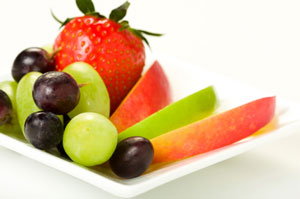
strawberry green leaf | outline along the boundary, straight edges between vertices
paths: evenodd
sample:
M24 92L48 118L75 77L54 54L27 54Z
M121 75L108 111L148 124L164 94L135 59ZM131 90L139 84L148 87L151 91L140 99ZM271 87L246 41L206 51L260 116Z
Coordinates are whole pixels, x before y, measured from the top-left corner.
M92 13L95 12L95 8L93 3L92 0L76 0L76 3L79 10L84 14Z
M129 27L129 22L125 20L121 22L120 23L121 26L120 31L121 31L125 29L128 29Z
M68 18L61 24L60 28L61 28L71 21L73 18Z
M122 5L115 9L111 11L110 16L109 14L109 19L116 21L114 22L119 22L121 20L126 16L127 10L130 5L130 4L127 0L126 2L122 4Z
M128 30L132 32L134 34L139 37L146 43L149 48L151 48L149 42L148 41L139 30L135 29L129 27Z
M61 28L67 24L67 23L73 19L74 18L68 18L64 21L59 20L55 15L51 9L51 14L52 16L57 22L61 24L60 28Z
M90 12L85 15L92 16L99 18L107 18L103 15L102 15L98 12Z
M63 21L59 20L55 15L52 10L50 10L51 14L51 15L54 19L56 21L61 24L63 24Z
M163 36L163 34L159 33L154 33L143 30L137 30L140 32L147 35L154 36Z

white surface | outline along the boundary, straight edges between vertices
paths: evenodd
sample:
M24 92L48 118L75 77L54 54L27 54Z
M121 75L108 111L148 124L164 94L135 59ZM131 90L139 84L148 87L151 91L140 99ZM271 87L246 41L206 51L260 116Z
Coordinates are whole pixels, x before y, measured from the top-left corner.
M219 0L205 1L197 0L173 1L169 0L159 1L136 0L132 2L128 17L135 27L166 33L163 38L150 39L153 52L161 52L175 56L238 80L300 102L300 93L298 89L300 84L299 71L300 61L299 57L300 51L299 0L265 0L243 1L235 0L223 1ZM300 193L300 162L299 158L300 148L300 135L296 134L263 146L244 154L175 181L140 196L137 198L267 198L298 198ZM1 73L9 72L14 58L19 51L30 46L36 46L51 42L57 33L57 25L50 17L49 8L53 8L57 15L61 18L78 14L72 0L49 0L45 1L37 0L12 0L1 2L0 11L1 28L0 35L0 41ZM0 198L115 198L94 187L67 175L7 150L0 149ZM95 0L97 8L101 8L106 15L109 9L124 1L113 1Z
M16 140L0 133L0 145L17 152L23 155L68 174L97 187L114 195L127 198L136 196L178 178L220 162L243 153L260 145L289 135L298 131L300 127L300 105L288 102L277 96L276 103L276 117L278 120L276 129L271 130L259 136L254 136L250 137L228 146L217 150L180 161L161 166L154 165L149 168L149 172L137 178L129 180L122 180L113 175L110 169L103 167L93 168L89 169L61 159L37 149L33 147L26 142ZM158 56L157 58L164 67L164 70L169 80L174 96L175 100L180 99L212 84L220 101L216 112L221 112L262 97L272 96L273 94L261 92L215 74L204 70L196 65L191 65L173 58ZM8 75L0 78L0 81L12 78ZM187 81L177 81L182 78ZM185 64L185 68L181 67Z

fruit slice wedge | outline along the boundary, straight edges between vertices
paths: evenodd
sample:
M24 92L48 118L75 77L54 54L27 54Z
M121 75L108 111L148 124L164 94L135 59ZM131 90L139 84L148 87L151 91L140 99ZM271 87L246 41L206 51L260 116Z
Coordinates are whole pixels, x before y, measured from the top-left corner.
M212 86L210 86L176 102L155 113L138 123L130 127L121 133L119 135L119 141L132 136L141 136L150 139L173 130L194 122L204 118L211 114L214 110L216 105L216 95L214 90Z
M129 127L142 120L161 109L170 104L171 100L171 95L170 86L167 78L162 68L156 60L153 65L149 69L146 73L137 83L110 118L117 128L118 132L122 132Z
M151 140L154 148L154 156L153 163L158 163L178 160L189 157L212 150L231 144L249 136L270 122L274 115L275 109L275 97L268 97L266 98L262 98L222 113L175 130L155 138Z

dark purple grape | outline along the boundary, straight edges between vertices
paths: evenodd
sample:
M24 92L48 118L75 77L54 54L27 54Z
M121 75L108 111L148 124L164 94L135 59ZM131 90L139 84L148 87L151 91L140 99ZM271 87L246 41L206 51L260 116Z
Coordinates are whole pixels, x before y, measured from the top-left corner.
M41 48L36 47L32 47L24 50L18 55L14 61L12 69L12 75L14 79L18 82L24 75L30 72L35 71L43 73L50 71L54 71L55 69L55 64L54 60L48 53L48 52Z
M70 159L68 155L67 154L64 149L63 144L61 141L57 146L58 151L60 152L61 156L66 158L69 159ZM63 123L64 129L65 129L67 125L71 120L71 119L68 115L64 114L63 117Z
M71 121L71 118L66 114L64 114L63 117L64 128L66 128L67 124Z
M12 104L10 99L6 93L4 91L0 90L0 125L2 125L9 121L10 121L12 113Z
M136 177L142 175L147 169L150 165L152 161L154 152L153 147L151 143L148 139L141 137L136 136L134 137L130 137L122 141L118 144L114 153L109 161L112 170L117 176L128 179Z
M40 112L33 113L26 119L24 131L25 132L25 136L30 143L37 148L44 150L49 149L53 147L55 147L62 141L63 133L64 129L62 124L58 117L53 113L49 112L40 111Z
M34 85L33 90L33 96L34 100L38 107L45 111L52 112L56 114L66 114L75 108L79 101L80 97L80 91L78 86L75 80L69 74L62 72L52 71L44 74L37 79Z
M70 159L66 152L65 151L63 147L63 143L61 141L57 146L58 151L60 152L61 156L66 158L69 159Z

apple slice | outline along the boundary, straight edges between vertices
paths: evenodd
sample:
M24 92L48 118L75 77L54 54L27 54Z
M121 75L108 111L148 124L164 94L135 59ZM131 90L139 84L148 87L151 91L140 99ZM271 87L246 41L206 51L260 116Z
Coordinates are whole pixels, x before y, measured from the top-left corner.
M113 114L110 119L115 125L119 133L138 122L142 120L161 109L170 104L171 100L171 95L170 86L167 78L162 68L156 60L146 73L137 83Z
M184 126L204 118L211 114L214 110L216 105L216 95L214 90L212 86L210 86L176 102L153 114L145 119L130 127L124 131L119 134L119 141L129 137L136 136L141 136L150 139L173 130Z
M212 150L231 144L251 135L270 122L274 115L275 107L275 97L268 97L266 98L262 98L222 113L175 130L155 138L151 140L154 148L154 154L153 163L158 163L178 160L189 157Z

